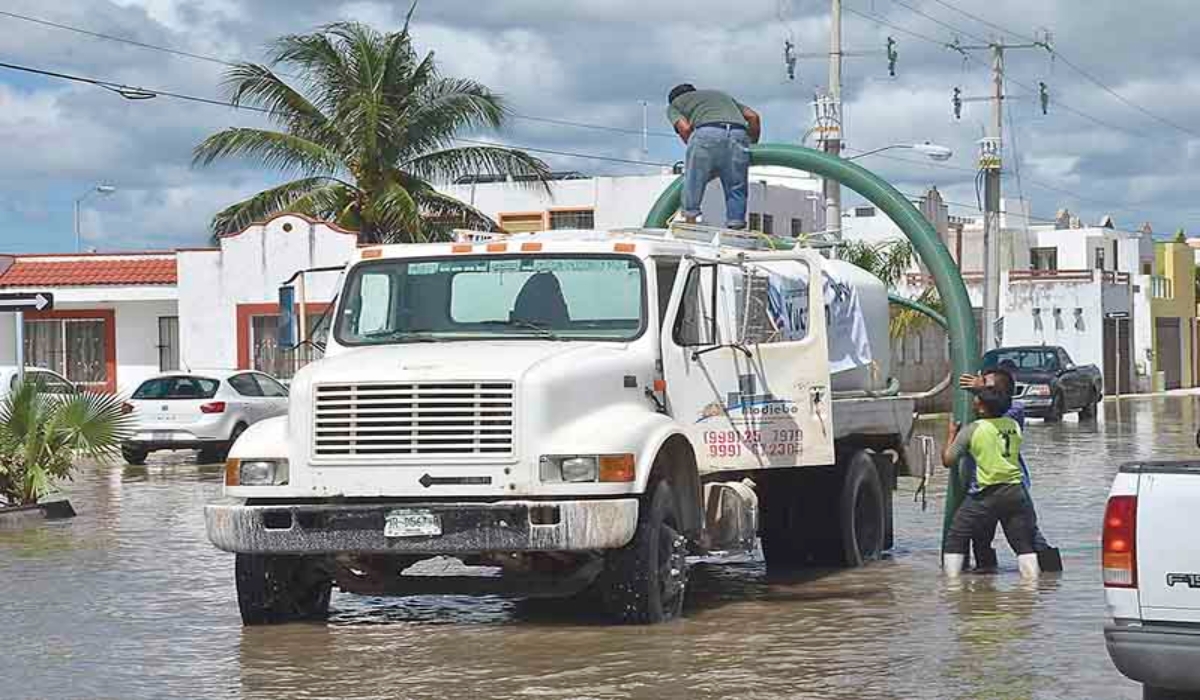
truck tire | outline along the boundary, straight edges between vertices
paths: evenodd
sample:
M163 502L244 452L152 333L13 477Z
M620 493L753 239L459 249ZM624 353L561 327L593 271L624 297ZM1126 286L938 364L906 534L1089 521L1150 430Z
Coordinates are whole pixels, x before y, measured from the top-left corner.
M884 488L873 459L867 452L859 450L852 455L847 462L839 502L839 522L842 539L842 565L849 567L858 567L870 561L879 559L884 551L887 537L887 518Z
M133 447L123 446L121 449L122 456L127 464L135 466L140 466L145 464L149 453L148 450Z
M1158 688L1148 685L1143 685L1143 700L1200 700L1200 692L1188 691L1179 691L1162 688Z
M623 547L606 553L604 569L598 578L597 585L603 609L608 616L621 624L654 624L678 617L682 612L687 580L686 541L680 530L680 515L675 497L668 481L660 480L652 485L639 507L638 524L633 540Z
M313 557L246 554L238 553L235 560L235 576L239 607L244 626L250 626L305 621L325 620L328 614L333 579L323 559Z

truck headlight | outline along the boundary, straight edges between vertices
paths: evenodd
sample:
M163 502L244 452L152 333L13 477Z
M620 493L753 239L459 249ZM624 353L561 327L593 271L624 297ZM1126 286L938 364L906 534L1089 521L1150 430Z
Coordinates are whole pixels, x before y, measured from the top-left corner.
M1030 384L1027 389L1027 395L1040 396L1049 396L1051 393L1049 385L1037 384Z
M612 454L610 455L543 455L540 459L539 470L541 482L630 482L634 480L634 454Z
M227 460L225 486L260 486L287 485L289 477L288 461L284 459L242 459L232 458Z

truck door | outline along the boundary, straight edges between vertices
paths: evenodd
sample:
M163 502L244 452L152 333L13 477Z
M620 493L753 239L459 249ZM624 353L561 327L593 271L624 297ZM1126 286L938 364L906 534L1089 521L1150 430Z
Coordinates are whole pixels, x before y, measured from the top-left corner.
M686 259L681 266L662 332L663 367L669 412L688 429L702 472L830 464L834 462L832 417L822 276L819 256L809 251L796 251L762 264L743 258L735 262Z

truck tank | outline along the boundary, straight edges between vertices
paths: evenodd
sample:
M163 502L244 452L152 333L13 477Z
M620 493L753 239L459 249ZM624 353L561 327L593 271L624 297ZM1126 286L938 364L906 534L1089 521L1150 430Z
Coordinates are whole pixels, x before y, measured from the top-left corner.
M883 282L863 269L843 261L829 260L824 262L825 277L824 288L832 391L837 392L863 391L880 392L887 389L891 377L888 292ZM756 295L768 296L772 327L781 329L785 336L801 337L807 324L808 266L794 261L773 261L760 264L769 273L767 285L758 281Z

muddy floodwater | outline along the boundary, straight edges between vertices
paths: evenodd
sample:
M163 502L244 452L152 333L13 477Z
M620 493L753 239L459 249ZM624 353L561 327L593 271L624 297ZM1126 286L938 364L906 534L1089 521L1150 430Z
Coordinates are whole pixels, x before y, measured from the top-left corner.
M695 566L684 620L650 628L606 626L579 611L493 598L435 597L380 599L334 593L331 623L243 629L239 621L232 578L233 557L211 548L204 535L202 505L220 496L220 467L196 465L190 455L154 456L145 468L87 466L66 492L81 515L73 520L0 531L0 692L2 698L847 698L1134 699L1141 691L1115 671L1103 647L1104 605L1098 567L1100 526L1107 491L1118 464L1131 459L1194 457L1198 397L1108 400L1098 423L1029 424L1026 444L1043 530L1064 553L1066 572L1030 588L1019 581L1011 553L1000 543L1002 574L967 578L953 589L939 576L938 555L944 475L939 471L926 512L912 501L916 481L904 479L896 496L897 548L890 559L858 570L769 578L760 560ZM928 431L941 436L943 424L927 424Z

